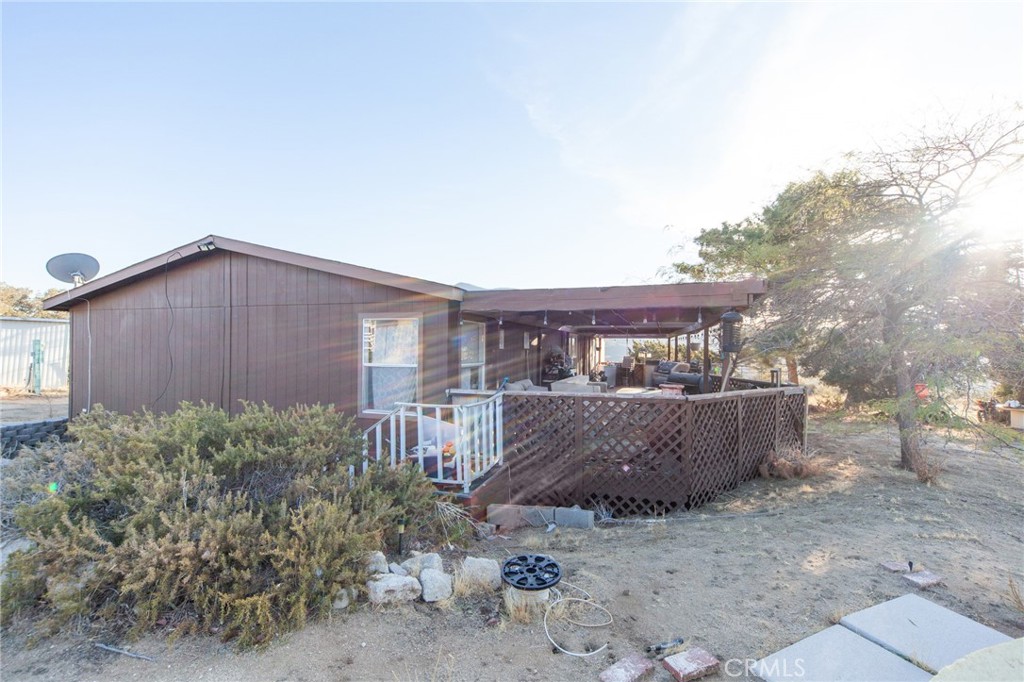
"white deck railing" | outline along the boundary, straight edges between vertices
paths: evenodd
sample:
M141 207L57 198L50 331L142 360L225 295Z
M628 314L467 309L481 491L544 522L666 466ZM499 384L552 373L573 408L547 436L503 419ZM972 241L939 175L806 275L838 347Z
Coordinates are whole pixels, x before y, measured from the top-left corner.
M414 459L432 481L438 483L462 485L465 492L469 491L472 482L503 462L503 434L502 393L498 393L482 401L460 405L398 403L396 408L364 432L364 472L370 461L378 461L386 457L392 467L408 459Z

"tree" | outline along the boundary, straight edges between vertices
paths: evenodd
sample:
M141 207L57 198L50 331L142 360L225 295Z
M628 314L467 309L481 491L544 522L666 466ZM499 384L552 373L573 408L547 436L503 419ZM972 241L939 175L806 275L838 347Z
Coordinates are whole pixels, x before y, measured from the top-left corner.
M979 376L986 371L984 349L1002 348L1012 365L1014 342L1021 336L1021 287L1012 277L1005 257L993 252L978 233L962 222L964 206L999 175L1015 171L1022 165L1021 120L1008 122L992 117L962 128L952 123L936 133L923 133L901 148L851 156L851 168L789 185L767 208L740 223L702 232L698 240L704 262L698 265L677 264L675 268L683 277L746 274L769 277L772 284L765 302L760 347L771 345L764 339L791 340L804 366L862 397L889 395L896 397L902 467L915 468L919 459L915 384L924 381L941 386Z
M64 318L68 315L62 311L47 311L42 309L42 301L61 292L60 289L53 288L37 296L28 288L13 286L0 281L0 316L7 317L40 318Z
M638 359L642 352L648 359L666 359L670 357L668 344L664 341L656 339L644 339L642 340L633 340L628 347L628 353Z

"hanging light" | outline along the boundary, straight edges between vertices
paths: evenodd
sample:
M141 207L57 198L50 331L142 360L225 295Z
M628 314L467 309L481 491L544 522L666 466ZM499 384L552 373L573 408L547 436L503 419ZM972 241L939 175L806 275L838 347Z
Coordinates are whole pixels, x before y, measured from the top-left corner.
M698 326L702 324L702 315L700 307L698 310L698 314L696 322Z
M742 315L733 309L721 316L722 332L722 341L721 350L725 353L736 353L740 352L742 345L742 327L743 319Z
M596 310L592 312L592 316L591 325L596 325Z
M499 316L499 326L503 326L503 313L500 313Z
M548 318L548 311L546 310L545 309L543 321L544 326L547 326L549 321Z

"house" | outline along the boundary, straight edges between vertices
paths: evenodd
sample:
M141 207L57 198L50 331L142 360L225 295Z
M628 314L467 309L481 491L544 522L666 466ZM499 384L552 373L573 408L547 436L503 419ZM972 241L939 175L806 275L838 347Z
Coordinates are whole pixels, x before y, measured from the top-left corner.
M588 384L561 380L567 366L584 376L602 360L604 340L611 337L655 337L667 340L674 359L690 359L690 335L700 333L706 351L701 388L715 387L708 374L708 332L728 310L744 310L766 292L764 281L519 290L487 290L442 284L216 236L207 236L45 300L45 309L69 310L71 333L70 414L76 414L98 403L118 412L171 411L182 401L204 401L238 412L242 401L265 402L280 409L295 404L328 403L357 418L365 433L366 459L413 460L439 485L455 489L479 509L494 501L600 508L616 514L661 513L703 504L754 475L769 455L805 447L806 395L802 387L778 386L694 395L582 393ZM528 381L551 390L494 392L507 379L518 386Z
M265 402L279 408L298 403L330 403L368 423L391 410L397 402L445 403L447 389L495 389L505 376L544 385L545 360L558 351L569 355L578 373L588 373L601 358L601 339L613 336L659 337L674 341L677 354L680 337L715 325L724 311L745 309L766 291L764 281L520 290L480 290L447 285L217 236L208 236L77 287L43 302L47 310L69 310L71 322L70 414L75 414L97 403L120 412L173 410L180 401L204 401L237 411L241 401Z

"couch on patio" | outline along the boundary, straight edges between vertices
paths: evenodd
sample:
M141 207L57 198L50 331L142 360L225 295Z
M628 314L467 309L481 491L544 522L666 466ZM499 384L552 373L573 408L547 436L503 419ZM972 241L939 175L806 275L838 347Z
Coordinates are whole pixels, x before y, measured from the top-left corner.
M537 386L529 379L524 379L508 383L505 387L504 391L523 391L546 392L548 389L542 386Z
M551 384L551 391L561 393L602 393L607 392L608 385L607 382L594 382L590 381L588 376L584 375L578 375L556 381Z

